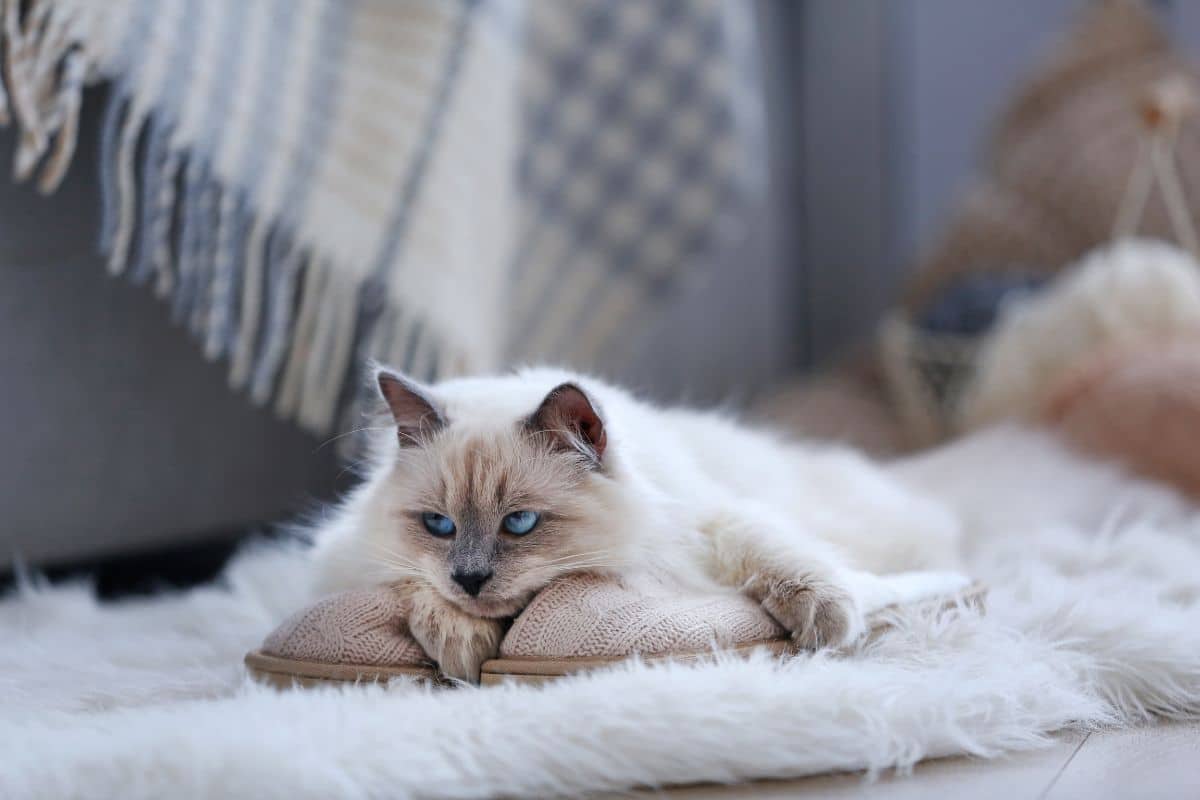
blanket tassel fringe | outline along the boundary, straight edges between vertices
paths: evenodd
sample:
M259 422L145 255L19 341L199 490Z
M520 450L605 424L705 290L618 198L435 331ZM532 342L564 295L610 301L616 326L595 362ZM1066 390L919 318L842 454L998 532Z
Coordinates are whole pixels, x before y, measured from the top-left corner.
M432 381L442 373L467 371L467 358L432 338L419 320L370 294L386 294L386 288L350 277L352 271L332 268L335 256L310 252L286 223L257 215L246 193L217 179L202 153L174 146L172 122L152 114L117 85L108 102L99 143L103 202L100 245L111 274L125 274L137 284L152 282L156 294L169 302L175 322L188 326L210 360L228 358L230 387L247 392L257 405L273 404L274 412L316 434L328 434L337 424L354 427L357 405L344 389L353 364L374 360L394 364L417 377ZM63 180L76 147L81 103L88 68L80 45L71 38L73 20L54 3L34 2L21 13L21 0L0 0L0 44L3 54L0 88L0 127L14 121L20 134L13 173L18 182L35 178L40 192L52 193Z

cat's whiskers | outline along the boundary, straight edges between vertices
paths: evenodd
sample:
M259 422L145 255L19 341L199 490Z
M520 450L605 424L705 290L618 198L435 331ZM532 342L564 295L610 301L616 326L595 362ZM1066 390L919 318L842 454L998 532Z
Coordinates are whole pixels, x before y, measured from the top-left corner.
M375 557L389 561L389 563L400 564L416 569L420 569L420 567L416 562L399 552L377 542L371 542L367 545L373 552Z
M379 567L378 572L389 578L398 577L425 578L424 573L418 570L414 570L400 565L393 565L386 562L379 562Z
M427 574L424 567L404 555L377 542L367 542L368 557L360 557L355 560L360 564L366 562L366 567L374 567L384 572L387 577L400 576L404 577L427 578Z
M383 572L390 576L397 575L408 577L425 577L424 570L412 563L400 561L396 561L385 558L378 558L370 565L378 571Z
M541 565L549 565L561 562L587 558L595 556L605 555L611 552L606 549L590 551L585 552L568 554L560 557L543 561Z
M394 429L395 425L382 425L378 426L365 426L349 430L331 437L322 442L314 449L313 453L315 454L328 445L343 438L367 431L386 430Z
M587 559L581 559L577 561L569 561L558 563L542 565L531 570L536 574L546 574L555 575L591 569L598 569L619 568L619 564L613 560Z
M424 571L420 566L410 560L392 557L384 554L368 555L356 554L336 554L331 557L337 561L365 569L368 573L381 572L388 578L397 574L410 577L424 577Z
M364 456L366 457L350 461L341 469L335 477L334 481L337 482L345 475L350 472L358 470L362 466L370 463L371 459L369 456Z

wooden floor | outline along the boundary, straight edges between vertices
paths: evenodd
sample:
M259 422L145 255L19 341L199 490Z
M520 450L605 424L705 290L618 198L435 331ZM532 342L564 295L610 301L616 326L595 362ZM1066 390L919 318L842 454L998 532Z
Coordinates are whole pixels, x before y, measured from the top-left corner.
M658 792L646 791L624 796L655 796L677 800L724 800L728 798L785 798L802 797L874 800L916 800L922 798L964 798L971 800L1114 800L1126 798L1141 800L1200 800L1200 724L1165 724L1145 729L1064 737L1051 749L994 760L951 758L920 763L910 777L889 776L867 784L861 775L844 774L731 786L696 786Z

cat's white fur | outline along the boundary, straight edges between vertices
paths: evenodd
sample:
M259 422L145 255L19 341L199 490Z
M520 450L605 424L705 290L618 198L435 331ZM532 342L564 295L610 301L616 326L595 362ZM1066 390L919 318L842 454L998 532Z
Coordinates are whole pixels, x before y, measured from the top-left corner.
M426 389L458 435L502 436L529 416L553 388L567 382L583 388L598 408L607 434L602 474L590 488L602 505L603 523L582 550L604 549L608 557L598 566L632 576L649 576L747 590L806 645L840 644L863 633L866 612L912 596L959 589L966 579L950 571L958 564L958 521L944 506L908 488L858 453L836 446L800 444L744 425L721 413L658 408L598 379L555 369L532 368L501 376L452 379ZM319 528L315 553L321 567L321 590L334 591L379 579L363 566L396 549L399 533L389 495L395 493L394 468L404 449L386 424L376 434L375 456L365 480ZM941 572L884 578L880 575L930 570ZM474 666L466 662L458 670L469 677ZM422 641L430 650L446 644ZM462 613L451 602L447 614Z

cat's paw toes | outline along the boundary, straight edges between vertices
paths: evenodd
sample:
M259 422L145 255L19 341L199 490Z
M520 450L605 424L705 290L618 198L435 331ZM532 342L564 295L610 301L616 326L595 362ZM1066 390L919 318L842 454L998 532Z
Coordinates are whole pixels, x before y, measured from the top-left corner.
M773 582L761 601L762 606L774 619L791 632L793 640L800 648L812 650L845 645L859 637L865 629L863 614L851 594L839 586L827 583L784 580Z
M439 652L431 655L437 663L441 672L448 677L475 683L479 683L482 664L497 655L499 639L492 643L490 636L483 639L467 641L458 640L446 642Z
M497 656L505 625L499 620L469 616L439 601L427 602L428 596L420 596L414 606L408 621L409 631L429 657L436 662L441 672L450 678L479 683L482 663Z

